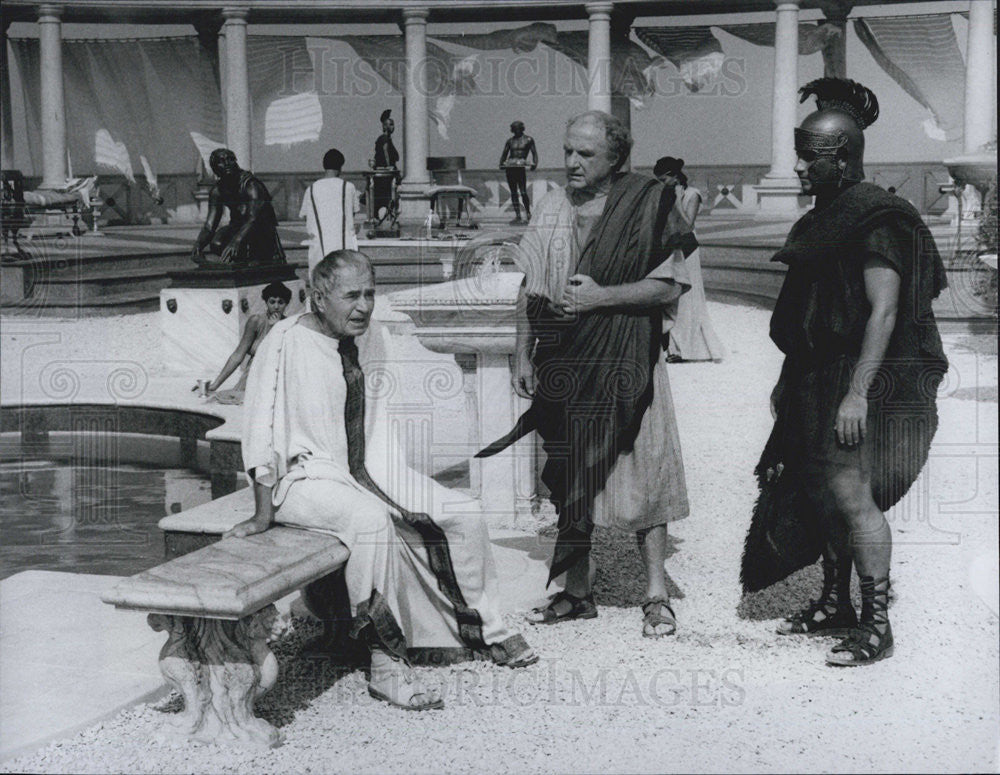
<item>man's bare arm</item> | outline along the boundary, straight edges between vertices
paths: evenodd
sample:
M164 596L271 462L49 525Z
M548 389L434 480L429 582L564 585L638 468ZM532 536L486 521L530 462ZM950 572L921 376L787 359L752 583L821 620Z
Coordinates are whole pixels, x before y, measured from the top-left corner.
M636 282L609 286L601 286L588 275L573 275L569 279L561 301L561 308L565 314L579 314L606 308L638 309L665 305L679 297L683 290L681 285L669 279L645 278Z
M871 306L871 313L866 324L860 355L852 376L850 388L842 400L836 417L836 432L838 440L841 444L854 445L864 439L867 432L866 423L868 404L868 391L884 359L895 325L899 299L900 277L888 262L878 257L872 257L865 263L864 272L865 291Z
M217 187L213 187L210 191L208 205L208 211L205 222L202 227L196 239L193 253L200 254L204 251L205 247L209 244L218 228L224 206L221 202Z
M516 394L524 398L531 398L535 392L534 370L531 358L535 342L527 312L527 295L523 284L518 293L516 309L516 346L513 358L512 381L512 386Z
M223 252L222 259L226 261L234 261L260 214L266 201L265 193L257 183L250 183L245 192L248 199L247 214L246 218Z

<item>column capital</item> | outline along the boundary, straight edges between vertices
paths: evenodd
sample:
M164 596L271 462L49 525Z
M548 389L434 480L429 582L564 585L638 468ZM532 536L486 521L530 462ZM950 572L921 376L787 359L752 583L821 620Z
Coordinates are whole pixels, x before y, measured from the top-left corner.
M855 0L818 0L818 4L823 13L825 18L833 22L845 22L853 8Z
M245 6L224 6L221 10L221 16L226 22L233 21L246 23L249 13L249 8Z
M777 12L786 11L798 11L800 8L800 0L775 0L775 4Z
M613 2L602 2L600 3L588 3L584 5L587 13L590 18L605 16L609 18L614 8Z
M402 9L402 17L405 24L415 24L426 23L429 15L429 7L409 7Z
M60 21L62 16L63 10L61 6L50 4L41 4L38 8L38 18L39 22L46 21Z

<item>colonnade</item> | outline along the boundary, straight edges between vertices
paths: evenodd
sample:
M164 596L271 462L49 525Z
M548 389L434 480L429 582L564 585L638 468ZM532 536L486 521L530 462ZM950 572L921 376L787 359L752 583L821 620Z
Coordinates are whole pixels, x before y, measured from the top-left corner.
M761 212L768 215L791 214L798 208L798 183L794 171L795 158L793 142L798 103L798 44L799 0L777 0L771 136L771 167L757 188ZM400 189L404 220L409 209L418 209L422 219L427 206L419 205L430 182L423 160L428 156L428 95L425 66L428 7L407 7L401 10L407 65L404 111L405 135L404 175ZM43 152L42 188L62 185L67 178L66 129L62 55L61 6L41 3L38 8L41 69L41 128ZM964 147L970 153L993 137L993 119L996 105L994 3L990 0L969 0ZM252 168L250 104L247 56L247 30L249 6L236 4L220 7L226 44L222 72L226 105L226 140L243 167ZM614 2L585 3L589 29L587 109L611 112L611 25ZM3 68L3 164L6 169L11 162L10 93L6 63Z

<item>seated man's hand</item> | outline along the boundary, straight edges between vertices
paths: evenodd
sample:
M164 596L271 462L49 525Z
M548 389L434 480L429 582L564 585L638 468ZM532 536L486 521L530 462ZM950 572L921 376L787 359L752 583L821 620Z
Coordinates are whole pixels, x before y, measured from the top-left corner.
M256 534L261 533L267 530L268 526L256 518L252 518L243 522L239 523L223 534L223 538L227 538L232 537L237 538L241 538Z

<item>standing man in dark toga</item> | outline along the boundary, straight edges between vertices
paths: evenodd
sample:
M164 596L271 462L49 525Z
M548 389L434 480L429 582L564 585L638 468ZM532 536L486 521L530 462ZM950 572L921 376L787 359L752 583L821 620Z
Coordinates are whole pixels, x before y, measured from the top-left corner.
M863 180L864 129L878 117L878 101L868 88L845 79L821 78L802 87L803 100L814 94L819 108L796 129L797 172L804 193L815 196L815 207L797 222L774 260L787 264L788 271L771 319L770 336L786 357L771 400L775 424L756 471L761 491L747 540L741 573L745 590L762 589L823 555L824 584L819 600L780 623L778 634L847 634L826 656L830 665L864 665L892 656L894 641L887 614L892 537L883 513L903 497L924 465L937 426L936 391L948 366L930 304L946 284L942 261L928 229L914 208L901 198ZM860 621L850 599L851 564L857 567L862 599Z
M533 429L541 436L547 459L541 475L558 514L559 532L548 581L565 574L565 588L527 616L531 623L544 625L599 616L593 593L595 567L591 560L591 535L595 525L636 538L646 572L646 592L642 607L642 636L656 639L676 632L676 620L666 584L667 523L688 516L689 510L680 444L662 344L662 310L691 287L681 250L668 251L664 233L676 192L647 176L619 172L633 147L630 132L619 119L597 110L571 118L563 141L567 186L551 190L538 204L538 212L519 243L516 263L526 276L517 301L517 339L512 385L516 394L533 401L512 432L479 454L487 457Z
M534 171L538 164L538 155L533 138L524 134L525 124L518 119L509 126L513 136L507 140L502 153L499 166L505 170L513 207L515 211L515 219L510 223L519 225L522 221L519 198L523 200L526 218L530 221L531 217L530 202L526 187L526 169L529 152L532 158L530 169Z

